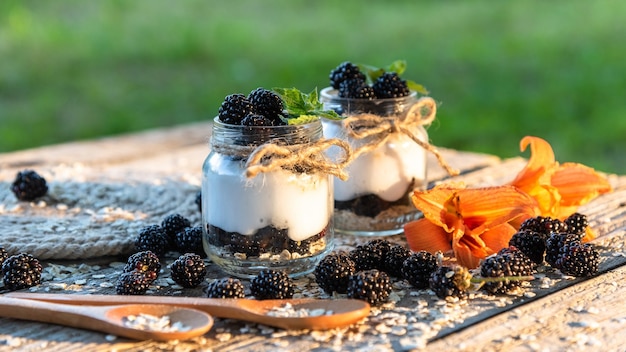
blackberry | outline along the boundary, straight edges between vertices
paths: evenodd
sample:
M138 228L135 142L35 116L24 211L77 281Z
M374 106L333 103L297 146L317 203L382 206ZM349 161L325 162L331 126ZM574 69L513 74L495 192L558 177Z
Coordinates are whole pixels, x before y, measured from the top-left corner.
M438 267L431 275L429 282L429 287L439 298L444 299L448 297L455 297L461 299L467 298L467 291L471 285L471 275L465 267L457 265L456 265Z
M173 262L170 267L171 273L171 278L178 284L186 288L193 288L198 286L204 279L207 273L207 270L203 258L196 254L192 253L185 253Z
M374 82L372 86L373 90L377 97L382 99L387 98L397 98L407 96L410 94L410 91L405 80L402 80L397 73L393 72L385 72Z
M9 256L7 251L6 251L4 247L0 246L0 270L2 266L2 265L6 259L8 259Z
M418 251L420 252L413 253L402 263L402 277L408 281L413 287L420 289L428 288L430 276L438 268L436 257L430 253L425 251Z
M226 96L219 109L218 118L224 123L237 125L241 124L242 119L247 115L252 112L252 105L246 96L242 94L232 94L227 96Z
M245 298L245 294L244 287L242 283L239 279L231 278L222 278L212 282L208 285L207 294L207 298Z
M139 234L135 241L135 246L138 251L150 251L154 253L158 256L162 256L169 248L169 240L167 236L163 230L159 225L152 225L142 228Z
M559 269L557 262L560 255L562 249L567 245L574 242L580 242L580 237L578 234L564 233L554 233L547 239L546 244L546 254L545 259L548 264L555 268Z
M161 264L159 259L157 255L150 251L142 251L134 254L129 257L126 264L123 269L123 273L124 272L138 271L145 274L148 279L152 280L156 279L158 275L161 268Z
M184 230L186 228L191 226L191 221L179 214L170 214L163 219L161 223L161 227L167 236L171 244L175 244L175 238L177 233Z
M319 262L314 271L315 278L317 283L326 293L331 294L334 292L341 293L341 294L346 293L350 276L354 275L356 271L354 262L346 252L340 251L331 253L326 256Z
M251 113L244 117L241 123L242 125L247 126L271 126L275 125L275 120L269 118L263 115Z
M278 271L271 269L264 269L259 272L256 277L252 278L250 282L250 289L253 296L260 300L271 299L285 299L292 298L294 293L294 285L290 277L283 271Z
M194 201L198 208L198 211L201 212L202 212L202 192L200 191L199 190L196 194Z
M11 291L32 287L41 283L42 266L38 259L27 253L21 253L7 258L2 265L2 271L4 286Z
M338 92L338 96L343 98L362 99L375 99L375 94L373 88L366 84L365 80L361 79L349 79L340 83Z
M357 79L365 82L366 78L365 74L360 71L359 67L347 61L342 63L332 70L329 77L330 79L330 85L335 89L339 90L341 83L347 80Z
M387 301L392 289L389 276L385 272L374 269L371 270L361 271L350 277L346 297L366 301L372 305L377 305Z
M386 272L390 276L401 278L402 276L402 270L404 261L411 256L411 251L403 246L401 245L392 245L385 253L382 260L382 270Z
M36 172L32 170L23 170L18 173L11 187L11 191L14 193L18 200L25 201L31 201L43 196L47 193L48 187L45 179Z
M509 246L514 246L520 250L534 262L538 264L543 263L546 250L546 243L547 235L528 229L517 231L509 241Z
M574 213L564 220L564 221L568 228L568 232L578 234L584 236L586 232L588 225L588 221L586 215L578 213Z
M123 272L118 279L115 288L117 295L141 295L145 293L149 287L152 281L145 273L138 271L135 270L127 272Z
M518 249L514 247L510 247L502 250L496 254L486 258L482 262L480 268L480 275L484 278L492 278L513 277L528 276L534 274L535 264L528 256ZM522 280L507 280L501 281L485 282L483 288L490 293L495 294L500 294L505 293L521 285Z
M175 237L175 243L176 247L180 253L193 253L203 257L207 256L204 251L202 240L203 232L202 227L198 226L195 227L188 227L183 230L178 232Z
M248 99L252 105L253 111L254 113L262 115L273 121L280 121L280 116L283 116L284 105L280 96L270 90L262 88L257 88L248 95ZM279 123L273 123L276 125Z
M359 271L373 269L382 269L382 261L386 253L390 248L390 243L386 240L377 239L367 242L366 244L357 246L357 247L348 253L355 264L357 273Z
M563 222L557 219L554 219L550 217L537 216L532 218L526 219L520 226L519 230L524 230L528 229L538 233L543 234L547 237L556 232L567 232L567 225Z
M588 243L582 244L575 241L564 246L559 257L556 262L556 265L563 274L578 277L583 277L592 275L598 272L599 262L599 254L592 244Z

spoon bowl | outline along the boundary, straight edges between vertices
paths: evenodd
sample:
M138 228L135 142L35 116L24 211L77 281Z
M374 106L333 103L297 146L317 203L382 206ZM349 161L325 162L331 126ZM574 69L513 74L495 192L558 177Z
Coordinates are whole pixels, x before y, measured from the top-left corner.
M209 331L213 324L213 318L203 311L169 305L141 304L107 305L81 305L54 303L43 301L21 299L2 296L0 300L0 316L10 318L56 324L106 333L139 340L156 340L163 341L176 339L183 340L202 335ZM147 322L146 324L138 324L136 317Z
M233 299L218 299L195 297L147 296L128 296L93 294L58 294L13 292L5 294L5 296L70 304L106 305L119 304L134 304L143 303L185 307L204 311L214 317L227 318L252 322L285 329L300 330L304 329L317 330L324 330L351 325L368 316L370 311L370 305L364 301L353 299L313 299L309 298L273 300Z

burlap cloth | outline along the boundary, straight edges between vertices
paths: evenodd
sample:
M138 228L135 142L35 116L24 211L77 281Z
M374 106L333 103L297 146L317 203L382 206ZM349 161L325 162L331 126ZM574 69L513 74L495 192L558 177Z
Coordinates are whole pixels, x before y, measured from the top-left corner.
M148 225L160 224L164 217L175 212L188 218L194 226L200 226L201 215L195 202L195 197L200 188L198 184L193 184L183 179L140 178L107 180L95 175L87 176L78 172L76 178L58 177L45 171L41 173L48 181L49 190L47 195L33 202L18 201L10 189L15 173L0 174L0 246L4 247L10 255L24 252L29 253L39 259L81 259L130 254L134 251L134 241L141 228Z

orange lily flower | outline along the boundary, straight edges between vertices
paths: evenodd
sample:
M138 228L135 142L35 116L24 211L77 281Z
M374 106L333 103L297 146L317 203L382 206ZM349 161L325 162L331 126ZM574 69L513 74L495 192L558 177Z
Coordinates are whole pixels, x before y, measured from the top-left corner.
M565 163L561 165L556 161L553 150L548 142L538 137L526 136L520 142L520 148L522 152L530 145L531 155L527 164L510 184L536 199L538 204L538 212L543 216L549 216L553 218L563 219L575 212L579 206L584 204L601 194L609 192L613 189L607 179L593 169L579 163Z
M517 230L508 223L521 216L528 214L533 214L536 206L535 200L523 192L511 186L467 189L446 185L440 185L428 191L415 191L412 196L412 200L416 207L424 213L424 218L408 223L403 228L410 248L414 251L424 250L433 253L440 251L453 253L460 264L469 268L476 268L481 260L507 246L510 239Z

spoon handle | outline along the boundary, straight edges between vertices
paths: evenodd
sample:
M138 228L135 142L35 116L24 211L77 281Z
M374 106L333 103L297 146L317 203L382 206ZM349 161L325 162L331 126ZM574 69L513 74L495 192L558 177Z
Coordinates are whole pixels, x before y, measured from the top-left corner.
M52 303L43 301L27 300L0 296L0 316L10 318L56 324L79 328L83 328L86 324L100 328L110 325L96 317L104 312L104 308L96 307L88 311L83 307L79 306Z
M19 292L12 292L4 295L6 297L11 297L50 302L63 303L70 305L89 305L96 306L126 304L156 304L173 305L201 310L215 317L226 318L239 319L248 321L259 322L265 315L264 303L260 301L241 299L216 299L193 297L149 296L88 294L84 295L78 294L23 293Z

